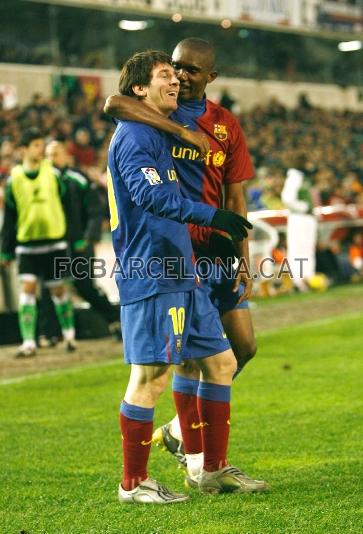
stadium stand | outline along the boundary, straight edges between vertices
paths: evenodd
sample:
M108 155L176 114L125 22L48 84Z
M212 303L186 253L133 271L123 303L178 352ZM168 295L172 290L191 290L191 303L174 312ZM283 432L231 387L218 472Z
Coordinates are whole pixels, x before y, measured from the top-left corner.
M284 210L281 195L286 170L298 146L308 155L307 170L314 183L315 205L324 207L363 206L363 114L349 111L343 112L323 110L312 106L305 96L294 110L288 109L274 98L265 106L259 106L239 116L256 168L256 178L251 181L248 188L249 211L264 210ZM49 139L60 139L65 141L74 164L84 172L97 184L103 205L104 217L104 230L108 230L108 213L105 176L108 146L114 127L112 121L103 112L104 98L96 98L92 104L80 90L67 98L59 96L48 100L35 93L28 105L8 110L0 109L0 181L2 188L12 165L17 162L20 156L17 145L22 129L29 126L39 126ZM323 272L334 282L360 278L362 269L357 258L357 244L362 239L359 226L353 232L347 228L318 246L318 270ZM359 216L354 222L359 224Z

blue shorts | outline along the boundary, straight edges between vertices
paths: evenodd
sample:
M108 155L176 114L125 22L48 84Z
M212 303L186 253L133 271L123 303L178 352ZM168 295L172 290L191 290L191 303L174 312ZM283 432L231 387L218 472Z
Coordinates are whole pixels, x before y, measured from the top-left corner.
M207 293L202 287L191 291L159 294L131 304L121 306L121 324L124 347L124 356L126 363L130 363L143 365L150 364L179 364L182 360L208 357L224 351L231 348L225 334L217 310L211 303Z
M207 267L209 272L202 270L201 275L205 274L205 278L201 277L201 282L203 286L207 291L212 304L217 308L220 316L229 311L236 309L248 309L249 307L248 301L243 301L237 305L238 298L243 294L244 288L243 284L240 285L238 292L234 293L232 289L234 281L234 271L230 273L225 273L219 264L213 264L213 268Z

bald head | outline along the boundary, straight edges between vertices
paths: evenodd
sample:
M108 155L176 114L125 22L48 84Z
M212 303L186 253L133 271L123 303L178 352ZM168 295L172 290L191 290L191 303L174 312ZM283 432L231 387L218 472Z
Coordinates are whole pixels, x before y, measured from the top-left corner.
M63 142L57 141L51 141L46 148L46 155L53 165L58 168L61 169L65 168L68 164L69 157L65 146Z
M208 41L199 38L191 37L192 38L187 38L181 41L176 45L175 50L179 49L181 50L185 49L190 50L197 54L202 58L205 68L212 70L215 68L216 56L214 48Z
M187 38L178 43L172 54L172 63L176 71L177 76L180 82L179 98L182 100L199 100L203 98L207 84L213 82L217 75L217 73L214 68L215 58L215 54L214 49L210 43L202 39L196 38Z

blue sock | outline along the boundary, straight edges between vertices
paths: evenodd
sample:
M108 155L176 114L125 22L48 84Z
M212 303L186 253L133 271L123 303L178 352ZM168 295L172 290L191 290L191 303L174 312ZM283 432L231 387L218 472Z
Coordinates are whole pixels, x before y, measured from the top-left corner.
M177 392L186 394L187 395L197 395L199 384L199 380L184 377L175 373L173 375L172 389Z
M120 406L120 411L123 415L129 419L141 421L149 421L147 422L153 421L154 413L154 408L146 408L134 405L129 404L123 400Z
M231 394L231 386L209 383L205 382L201 382L200 381L197 396L207 400L225 402L230 402Z

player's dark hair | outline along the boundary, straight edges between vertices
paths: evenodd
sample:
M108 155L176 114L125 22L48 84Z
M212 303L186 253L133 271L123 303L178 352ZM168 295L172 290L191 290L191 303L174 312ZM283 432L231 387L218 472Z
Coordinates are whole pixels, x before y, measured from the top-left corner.
M19 146L23 146L28 147L31 143L33 141L37 139L44 139L44 135L39 128L35 127L31 127L25 130L24 130L22 134L20 139Z
M123 66L120 74L119 83L119 90L120 94L130 96L136 96L132 88L132 87L136 85L146 86L150 84L153 68L158 64L171 64L171 57L162 51L154 50L147 50L135 54L130 58L126 62Z
M195 51L202 54L206 57L208 57L209 65L211 69L215 67L216 59L216 55L214 46L206 40L200 38L194 37L190 37L184 39L177 44L177 47L185 47Z

